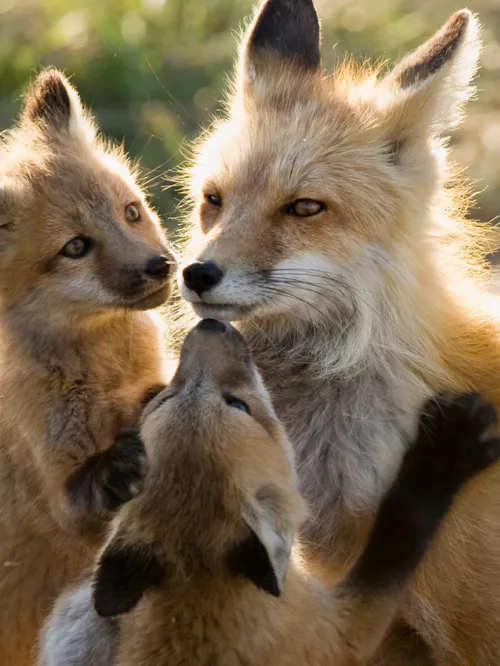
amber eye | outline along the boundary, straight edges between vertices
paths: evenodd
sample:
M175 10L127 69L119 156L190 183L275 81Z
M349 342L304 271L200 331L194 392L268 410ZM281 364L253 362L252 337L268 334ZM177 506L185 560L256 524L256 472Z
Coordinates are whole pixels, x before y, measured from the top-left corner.
M78 259L84 257L88 253L91 248L91 242L89 239L82 237L75 237L66 244L61 251L61 254L66 257L73 259Z
M125 207L125 216L128 222L133 223L137 223L141 221L141 215L138 204L130 204Z
M222 199L219 195L213 194L205 194L204 197L205 197L205 201L214 206L220 207L222 204Z
M321 202L308 199L299 199L284 208L285 214L301 217L311 217L323 211L327 207Z

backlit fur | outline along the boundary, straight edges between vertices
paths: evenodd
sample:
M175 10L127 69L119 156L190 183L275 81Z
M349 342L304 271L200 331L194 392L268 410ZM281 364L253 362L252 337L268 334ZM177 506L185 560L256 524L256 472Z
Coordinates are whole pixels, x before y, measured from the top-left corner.
M157 216L149 209L123 155L97 138L93 123L81 105L76 92L59 72L51 70L41 73L26 96L20 123L2 138L0 150L0 596L3 605L0 620L0 653L2 666L31 666L34 644L40 625L58 593L88 565L101 542L102 527L112 516L101 507L92 512L73 503L66 490L66 480L92 456L109 448L120 431L136 424L145 392L164 381L162 326L157 314L145 311L164 302L171 290L167 280L143 279L143 266L151 256L165 255L172 262ZM66 243L79 236L92 240L91 252L78 260L60 254ZM143 220L132 225L126 220L125 207L132 202L140 212Z
M141 432L151 465L144 492L121 509L94 571L94 604L103 617L95 616L90 596L90 582L84 582L60 599L42 634L40 666L109 666L108 658L115 648L114 666L169 666L219 664L277 665L360 666L373 654L399 602L398 585L382 590L345 585L330 589L312 576L297 543L290 557L291 544L306 508L298 491L292 449L260 379L243 346L241 338L233 332L220 334L194 329L184 346L179 367L169 388L152 401L144 413ZM239 570L251 534L257 535L266 550L282 591L278 599L259 588L259 579L249 579ZM249 404L251 416L227 404L225 397L229 394ZM146 570L160 570L153 583ZM252 563L258 568L266 565L253 556Z
M326 576L338 579L359 553L380 498L393 479L413 430L423 401L437 389L476 390L500 406L500 319L497 301L486 293L487 273L483 259L485 233L464 217L469 201L469 188L448 158L446 141L441 137L460 120L463 104L471 96L479 49L477 19L465 10L452 16L438 34L388 74L348 61L329 75L285 57L277 51L253 42L253 25L243 41L237 79L226 116L199 142L187 186L193 203L186 262L213 260L224 273L223 280L199 296L181 281L181 292L199 315L234 319L247 338L296 452L301 489L313 510L301 536ZM438 663L492 665L500 652L500 598L497 572L500 565L500 468L496 465L465 490L413 585L404 616L429 643ZM324 210L312 218L292 217L286 207L301 197L324 202ZM297 11L311 11L312 1L292 2ZM210 203L209 195L220 197L221 205Z

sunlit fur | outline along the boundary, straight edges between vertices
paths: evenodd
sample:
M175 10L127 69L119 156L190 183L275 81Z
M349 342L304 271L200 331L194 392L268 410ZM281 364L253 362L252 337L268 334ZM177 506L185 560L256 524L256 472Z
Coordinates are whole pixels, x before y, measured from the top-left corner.
M75 91L61 74L52 70L41 73L27 94L19 125L4 136L0 144L0 594L0 660L3 666L31 666L37 631L54 598L91 560L100 542L95 523L105 523L109 515L94 516L90 535L86 533L88 518L72 505L65 492L65 479L92 455L109 447L120 429L135 425L144 394L151 386L163 382L163 331L159 314L145 310L166 300L170 289L167 282L144 281L135 292L120 281L124 271L156 255L168 253L157 216L147 206L122 154L96 138L94 125L82 107ZM67 242L83 234L96 243L89 255L75 261L59 254ZM133 228L125 222L124 208L135 201L143 214L143 223Z
M327 76L322 71L306 72L272 53L261 53L254 63L243 40L237 79L225 116L199 143L186 185L193 204L185 264L195 259L215 261L225 273L223 280L200 298L181 283L181 292L201 315L234 319L247 337L296 450L302 489L314 511L303 535L326 575L338 576L359 552L376 506L397 470L423 400L437 388L475 389L500 406L500 318L497 301L487 293L488 272L483 259L488 237L481 227L465 218L471 192L461 173L450 163L444 134L458 123L464 102L471 96L479 49L477 20L465 11L452 16L444 30L455 22L466 26L449 60L433 74L403 89L397 77L425 54L426 44L387 75L349 62ZM499 653L500 597L496 572L500 564L500 469L496 466L467 487L414 584L404 615L431 644L438 663L492 664ZM309 219L287 217L282 208L300 197L324 202L327 210ZM212 206L203 195L215 193L222 198L222 207Z
M162 582L145 591L135 608L114 618L101 618L95 614L88 580L61 597L42 633L40 666L108 666L115 648L114 666L179 666L208 664L262 666L362 666L377 647L399 602L398 587L370 592L347 583L332 590L313 577L297 543L292 551L291 544L306 508L299 494L291 447L261 381L237 337L196 331L191 332L171 386L145 409L141 431L151 464L144 492L121 509L93 573L94 601L100 587L107 587L106 596L120 595L139 581L141 574L127 576L117 589L100 572L100 561L131 548L138 558L155 558L163 570ZM228 554L247 539L251 529L258 534L278 572L282 594L277 599L228 567ZM226 404L223 395L228 392L249 404L252 416Z

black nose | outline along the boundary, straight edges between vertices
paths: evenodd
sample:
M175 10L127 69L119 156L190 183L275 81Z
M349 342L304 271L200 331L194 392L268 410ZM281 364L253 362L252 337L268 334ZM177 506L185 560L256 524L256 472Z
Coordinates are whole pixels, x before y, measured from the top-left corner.
M170 263L167 257L163 255L151 257L147 262L144 271L147 275L156 278L164 278L168 277L170 270Z
M220 282L223 276L223 272L213 261L209 261L201 263L199 262L187 266L183 271L183 276L184 282L187 288L195 292L199 295L207 291Z
M214 332L220 333L224 333L226 330L226 326L223 322L213 319L208 318L202 320L198 323L196 327L198 330Z

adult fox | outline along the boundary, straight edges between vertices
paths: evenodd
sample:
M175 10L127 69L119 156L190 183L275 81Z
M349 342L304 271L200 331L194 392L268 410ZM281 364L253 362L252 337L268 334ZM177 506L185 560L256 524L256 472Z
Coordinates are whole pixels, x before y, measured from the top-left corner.
M456 12L430 40L385 74L347 62L325 78L320 62L320 29L312 0L269 0L262 5L243 42L236 85L227 115L199 145L189 183L194 204L190 250L181 278L181 292L199 315L234 320L245 334L296 450L302 491L313 510L302 536L326 576L340 577L360 553L379 501L395 476L424 400L437 390L477 390L500 407L500 320L497 303L484 292L484 269L477 246L482 234L463 217L468 199L465 186L451 182L443 133L459 121L463 104L470 96L479 52L477 19L467 10ZM497 464L466 487L414 579L403 610L405 621L426 639L438 664L492 666L500 653L500 468Z

